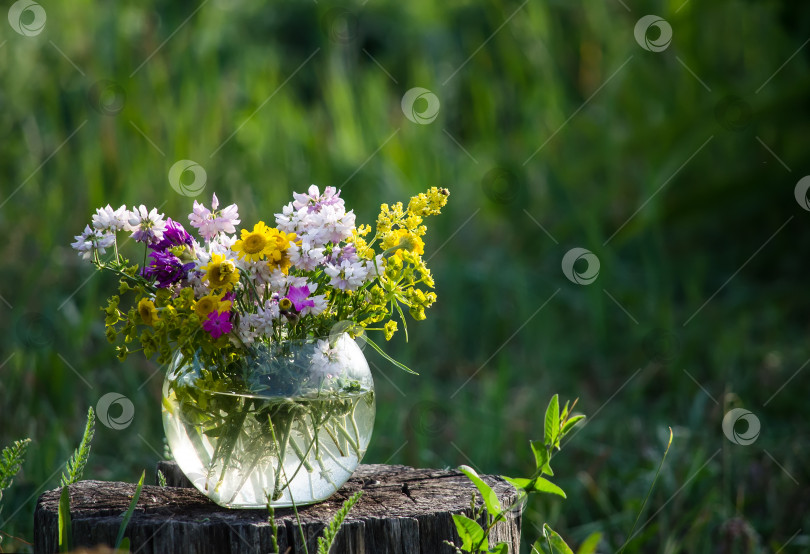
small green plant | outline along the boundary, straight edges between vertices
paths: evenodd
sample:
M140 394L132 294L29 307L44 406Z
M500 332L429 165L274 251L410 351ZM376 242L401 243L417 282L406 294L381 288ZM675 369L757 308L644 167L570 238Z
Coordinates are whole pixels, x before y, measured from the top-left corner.
M544 439L530 442L535 459L535 470L529 478L502 477L517 489L517 498L510 506L502 507L496 494L486 482L469 466L461 466L457 468L470 479L479 491L483 501L483 506L476 508L473 497L471 518L459 513L452 516L458 533L462 541L461 548L448 541L445 543L455 548L456 554L485 552L495 554L508 554L508 544L504 542L489 546L489 535L494 526L504 520L524 502L529 494L536 493L554 494L566 498L565 492L543 476L554 476L550 463L555 451L561 450L561 441L585 415L571 415L576 402L571 405L567 402L561 411L558 395L554 394L547 408L544 423ZM544 524L544 537L550 553L573 553L560 536ZM533 547L533 552L544 552L539 540ZM483 527L478 521L483 517L485 522Z
M25 439L16 441L11 445L4 448L0 454L0 512L2 512L2 505L3 491L9 488L12 484L14 478L21 468L28 447L32 439L27 438ZM4 537L0 534L0 545Z
M59 548L61 553L69 551L72 542L71 529L69 486L81 479L90 454L91 444L94 434L95 416L94 411L91 406L88 410L86 425L80 445L68 460L61 481L62 491L61 489L58 512Z
M345 501L340 509L336 513L326 529L323 536L318 538L318 547L317 554L328 554L342 524L352 507L359 501L364 491L358 491Z
M95 430L95 413L91 406L87 414L87 419L84 432L79 446L68 460L61 481L62 491L61 489L58 511L58 538L60 552L69 552L72 543L69 488L71 484L78 482L82 477L90 455L92 442ZM144 483L145 475L145 470L142 474L128 509L125 513L119 530L114 548L129 551L129 539L123 536L136 506ZM165 487L165 478L160 472L161 484Z
M73 456L66 462L66 473L63 473L60 486L65 487L80 480L90 455L91 443L94 436L95 415L92 406L88 410L86 425L83 436L79 447L75 450Z
M167 482L165 476L162 471L159 468L157 471L157 475L160 488L161 487L167 487Z
M360 499L364 491L358 491L347 499L335 514L325 530L323 536L318 538L318 547L317 554L329 554L331 548L337 536L338 532L349 512ZM275 519L275 511L272 505L272 495L269 495L267 504L268 514L268 522L270 525L272 533L271 539L272 547L271 554L279 554L278 539L278 529ZM296 505L293 503L293 509L295 514L305 553L309 554L306 538L304 535L303 530Z
M27 438L25 439L16 441L11 445L4 448L0 454L0 502L2 501L3 491L9 488L12 484L14 478L21 468L28 447L32 439ZM0 510L3 508L0 504Z

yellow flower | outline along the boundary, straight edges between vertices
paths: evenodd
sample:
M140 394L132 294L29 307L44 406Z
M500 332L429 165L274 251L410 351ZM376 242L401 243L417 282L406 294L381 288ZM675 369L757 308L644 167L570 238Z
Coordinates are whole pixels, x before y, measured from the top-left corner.
M202 268L206 273L203 281L208 283L209 288L214 289L223 288L229 291L235 283L239 281L239 274L232 260L226 260L224 255L218 254L213 254L208 264Z
M389 320L384 327L384 331L386 340L390 340L393 336L397 329L397 321Z
M286 233L274 228L269 230L268 238L270 245L268 248L268 265L271 270L278 269L286 275L291 265L288 249L294 244L297 237L294 233Z
M138 304L138 312L144 324L152 326L156 322L159 320L156 307L152 301L146 298L142 298Z
M397 229L386 235L383 239L383 249L396 249L394 256L401 257L400 250L404 249L420 255L424 255L424 242L420 237L411 233L406 229Z
M259 261L267 255L269 255L274 245L271 239L271 230L264 222L260 221L254 225L253 232L246 229L241 229L241 240L237 240L231 249L237 253L239 257L251 261Z
M207 318L208 314L214 311L223 312L230 311L232 305L232 301L222 301L222 295L209 294L196 301L194 305L194 311L203 319Z

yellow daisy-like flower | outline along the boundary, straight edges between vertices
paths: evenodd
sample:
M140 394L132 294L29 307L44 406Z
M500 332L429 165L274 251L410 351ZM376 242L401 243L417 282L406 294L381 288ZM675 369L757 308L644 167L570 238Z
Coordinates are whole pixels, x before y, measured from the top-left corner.
M193 309L201 319L207 318L208 314L214 311L223 312L230 311L232 305L232 301L222 301L222 295L209 294L196 301Z
M268 265L271 270L278 269L286 275L291 265L288 249L294 244L297 237L294 233L287 233L273 228L269 230L269 241L271 245L268 249Z
M211 289L223 288L229 291L235 283L239 281L239 274L232 260L227 260L224 255L218 254L213 254L208 264L202 268L207 273L203 279Z
M274 246L272 239L271 230L264 222L260 221L254 225L252 232L245 229L241 229L241 240L237 240L231 248L236 252L239 257L254 262L262 260L271 253Z
M138 303L138 312L144 324L152 326L156 322L159 320L156 307L152 301L146 298L142 298Z

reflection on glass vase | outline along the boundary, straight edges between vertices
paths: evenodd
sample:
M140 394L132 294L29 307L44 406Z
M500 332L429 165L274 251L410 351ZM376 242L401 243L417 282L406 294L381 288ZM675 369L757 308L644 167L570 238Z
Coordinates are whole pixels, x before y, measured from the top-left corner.
M163 387L163 423L169 446L176 462L195 487L221 506L233 508L262 508L269 502L278 507L310 504L327 499L349 478L365 453L372 431L375 413L374 387L368 364L358 344L345 333L324 339L286 340L252 345L245 348L240 356L214 365L202 365L198 354L189 359L178 354L168 372Z

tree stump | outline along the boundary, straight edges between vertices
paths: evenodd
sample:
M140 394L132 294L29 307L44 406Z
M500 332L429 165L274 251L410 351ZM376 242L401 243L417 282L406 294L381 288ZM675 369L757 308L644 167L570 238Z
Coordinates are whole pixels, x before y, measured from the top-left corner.
M460 472L375 464L359 466L350 480L328 500L318 504L299 508L300 521L310 554L317 552L317 538L345 500L359 489L365 493L346 518L331 553L452 553L453 549L443 542L448 540L461 545L450 514L470 515L470 500L473 493L481 500L474 486ZM235 510L219 507L190 485L174 463L162 462L157 466L166 477L168 487L144 486L125 535L130 538L132 552L140 554L170 554L192 552L199 554L271 553L271 528L266 510ZM122 519L136 488L134 484L114 482L80 481L69 488L74 547L114 544ZM34 552L38 554L57 552L59 488L45 493L39 498L34 516ZM290 508L275 511L280 554L297 554L305 552L295 515ZM490 536L492 540L508 542L512 553L519 552L520 511L516 510L511 517L495 526ZM483 476L506 507L517 499L516 489L497 476Z

